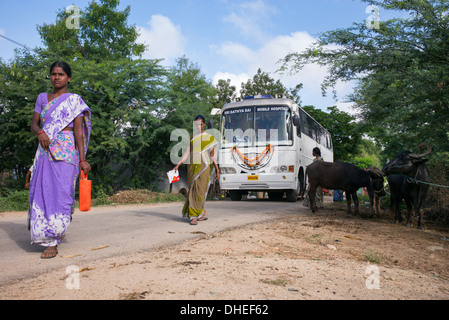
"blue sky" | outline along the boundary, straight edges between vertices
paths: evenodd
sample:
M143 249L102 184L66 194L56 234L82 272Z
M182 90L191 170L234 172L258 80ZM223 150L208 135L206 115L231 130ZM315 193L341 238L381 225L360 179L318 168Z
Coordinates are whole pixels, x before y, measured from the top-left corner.
M147 58L164 58L164 65L171 66L177 58L184 55L192 61L198 64L207 78L215 83L219 79L231 79L239 90L241 83L254 75L259 67L274 78L280 79L286 87L292 88L299 83L304 83L304 88L300 93L303 105L313 105L324 110L329 106L338 105L340 109L349 112L348 105L342 102L352 89L352 84L346 83L339 84L337 88L337 102L332 97L332 92L326 97L321 96L320 84L325 74L325 70L316 66L308 66L300 73L293 76L282 76L275 73L279 66L276 62L290 52L301 51L313 43L319 33L340 28L350 27L354 22L364 22L371 14L366 12L367 4L359 0L247 0L243 1L227 0L121 0L119 8L132 7L128 23L137 27L141 35L139 41L148 45ZM22 0L16 1L0 0L0 34L33 48L42 46L37 30L38 25L54 23L58 10L74 5L83 10L91 0ZM4 60L10 60L14 55L14 49L17 45L0 37L0 57Z

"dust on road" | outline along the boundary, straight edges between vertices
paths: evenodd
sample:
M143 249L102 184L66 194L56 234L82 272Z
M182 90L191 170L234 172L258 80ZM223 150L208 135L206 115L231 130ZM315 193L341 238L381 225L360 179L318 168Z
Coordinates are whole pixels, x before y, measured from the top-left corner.
M368 219L364 215L354 218L346 214L343 207L329 206L315 214L292 215L271 221L246 225L221 232L208 233L192 230L198 237L176 245L100 260L84 265L74 265L72 270L64 268L31 278L17 281L0 287L1 299L141 299L245 300L250 299L300 300L333 299L355 300L360 299L449 299L449 230L428 225L425 231L393 223L391 213L385 213L381 218ZM55 259L66 259L68 265L72 257L59 257ZM209 219L215 219L211 213Z

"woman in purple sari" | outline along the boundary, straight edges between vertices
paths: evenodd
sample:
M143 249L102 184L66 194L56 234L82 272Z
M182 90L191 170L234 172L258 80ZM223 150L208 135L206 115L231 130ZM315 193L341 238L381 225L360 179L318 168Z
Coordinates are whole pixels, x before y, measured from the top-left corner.
M86 174L92 169L86 159L86 154L91 131L90 110L79 95L67 92L67 87L71 79L71 70L68 64L64 62L55 62L50 68L50 77L53 88L53 93L42 93L38 96L32 120L31 131L38 137L39 145L35 157L30 185L30 205L27 224L31 234L31 243L47 247L40 257L46 259L55 257L58 253L57 249L70 223L75 206L75 184L81 169Z

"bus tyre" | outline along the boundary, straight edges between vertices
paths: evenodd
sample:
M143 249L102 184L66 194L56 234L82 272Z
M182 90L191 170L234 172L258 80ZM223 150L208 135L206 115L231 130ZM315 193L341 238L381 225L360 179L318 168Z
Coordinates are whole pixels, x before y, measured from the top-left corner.
M302 199L304 198L304 194L306 189L305 186L304 172L302 166L300 169L298 180L299 178L299 185L298 196Z
M296 202L298 198L298 194L297 190L287 190L286 193L287 201L290 202Z
M232 201L240 201L242 198L242 193L237 191L229 191L229 194Z

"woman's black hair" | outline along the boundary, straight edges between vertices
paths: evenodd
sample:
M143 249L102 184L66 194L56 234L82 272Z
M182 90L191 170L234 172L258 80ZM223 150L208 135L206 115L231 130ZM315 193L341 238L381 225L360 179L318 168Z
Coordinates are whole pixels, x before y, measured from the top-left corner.
M319 148L317 147L316 146L313 150L313 153L318 154L316 155L321 156L321 152Z
M206 120L204 116L202 115L197 115L194 120L195 121L200 120L198 119L202 120L203 123L206 123Z
M59 67L62 68L69 78L70 77L72 76L72 72L70 67L66 62L60 61L55 61L50 67L50 73L51 75L52 71L55 67Z

